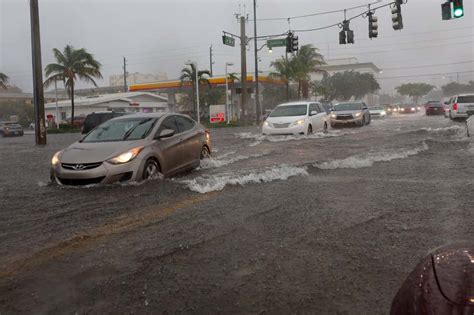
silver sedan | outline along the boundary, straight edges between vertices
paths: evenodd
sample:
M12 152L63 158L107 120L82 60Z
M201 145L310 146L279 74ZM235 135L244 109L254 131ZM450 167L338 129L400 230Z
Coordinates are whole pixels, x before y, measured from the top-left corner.
M209 132L196 122L187 116L176 114L164 114L153 113L149 114L137 114L120 117L107 121L90 132L84 138L65 149L56 153L52 158L51 174L52 180L64 185L79 185L104 184L127 181L139 181L158 177L160 173L165 176L169 176L198 167L201 159L209 157L211 153L211 144Z

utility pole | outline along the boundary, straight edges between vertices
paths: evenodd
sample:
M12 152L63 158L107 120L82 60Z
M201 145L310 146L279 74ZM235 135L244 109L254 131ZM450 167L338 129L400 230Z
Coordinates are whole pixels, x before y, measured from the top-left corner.
M258 59L257 38L257 25L256 4L256 0L253 0L254 18L254 43L255 65L255 96L256 112L257 126L260 123L261 109L259 97L259 82L258 63Z
M287 102L291 101L290 100L290 97L289 92L290 94L289 83L289 79L287 76L286 80L287 80L286 86ZM288 72L288 52L285 52L285 67L287 67L286 72Z
M30 0L30 12L31 34L32 58L33 80L33 97L35 117L35 141L37 145L46 145L47 141L45 123L44 98L44 94L42 74L41 49L40 36L39 11L38 6L38 0Z
M212 44L209 48L210 58L210 72L212 78L213 76L213 47Z
M247 101L247 75L246 54L246 50L247 40L245 27L246 19L244 16L240 16L240 26L241 32L240 36L241 42L241 108L245 124L247 121L246 103Z
M126 68L127 62L126 64L126 59L127 58L123 57L123 68L124 72L123 77L124 88L124 92L127 92L128 91L127 82L127 72Z

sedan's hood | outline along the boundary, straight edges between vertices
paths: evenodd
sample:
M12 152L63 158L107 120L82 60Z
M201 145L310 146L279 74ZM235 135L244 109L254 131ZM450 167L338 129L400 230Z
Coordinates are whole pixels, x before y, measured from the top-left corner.
M306 116L304 115L302 116L294 116L276 117L268 117L267 120L268 122L273 123L281 124L286 123L292 123L298 121L298 120L306 118Z
M62 163L91 163L102 162L117 155L136 147L143 146L145 143L144 139L139 141L131 141L109 142L86 143L76 142L64 150L62 152L59 158Z
M368 111L371 113L381 113L386 110L376 109L372 109Z

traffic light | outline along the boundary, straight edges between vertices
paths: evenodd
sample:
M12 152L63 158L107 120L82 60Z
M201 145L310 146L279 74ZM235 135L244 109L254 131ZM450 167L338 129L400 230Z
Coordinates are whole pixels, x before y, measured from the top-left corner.
M346 44L346 34L344 30L341 30L339 33L339 44L341 45Z
M452 19L452 16L451 3L452 2L448 1L442 4L441 5L442 15L442 19L444 20L448 20Z
M393 5L391 10L392 12L392 19L393 25L392 25L394 30L399 30L403 29L403 21L401 11L401 5L398 3L397 3Z
M293 36L292 39L292 48L293 52L294 52L298 51L299 47L298 38L298 36Z
M347 33L347 42L348 44L352 44L356 43L354 41L354 32L352 30L348 30Z
M293 53L293 33L290 32L287 36L286 47L286 52L289 53Z
M453 4L453 14L454 18L459 18L464 16L463 0L452 0Z
M351 30L350 29L349 25L350 21L344 20L342 23L342 29L339 33L339 44L354 44L354 32Z
M373 12L372 12L367 13L367 14L369 22L369 38L376 38L378 35L378 25L377 21L378 21L377 17L373 15Z

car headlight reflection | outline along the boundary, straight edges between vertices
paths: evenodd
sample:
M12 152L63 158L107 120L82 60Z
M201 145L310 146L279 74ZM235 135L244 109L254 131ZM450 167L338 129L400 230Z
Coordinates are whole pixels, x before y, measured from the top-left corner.
M59 151L55 153L52 158L51 163L53 166L57 166L60 163L59 156L61 152L62 151Z
M305 122L305 120L303 119L297 121L293 123L296 125L303 125Z
M136 147L138 148L134 148L126 152L120 154L106 161L112 164L123 164L131 161L140 153L143 148L144 147Z

